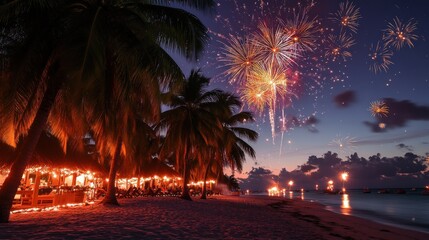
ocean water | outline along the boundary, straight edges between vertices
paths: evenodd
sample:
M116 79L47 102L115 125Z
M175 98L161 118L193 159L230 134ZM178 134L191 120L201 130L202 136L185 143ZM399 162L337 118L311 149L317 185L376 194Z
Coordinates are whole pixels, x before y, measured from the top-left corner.
M319 192L312 191L306 192L287 192L283 197L292 199L301 198L307 201L318 202L326 206L326 209L340 214L356 216L378 222L386 224L419 231L429 233L429 196L419 194L420 191L411 192L411 190L405 194L379 194L373 190L372 193L364 193L360 190L348 190L346 194L326 194Z

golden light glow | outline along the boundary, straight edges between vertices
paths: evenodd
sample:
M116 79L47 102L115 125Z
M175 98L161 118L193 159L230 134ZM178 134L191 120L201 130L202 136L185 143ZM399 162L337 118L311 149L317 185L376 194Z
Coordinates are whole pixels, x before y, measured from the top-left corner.
M268 188L268 192L269 196L279 196L280 192L278 188L279 187L273 187L269 189Z
M343 181L347 181L348 175L348 174L349 173L345 172L341 174L341 177Z
M37 212L54 211L58 211L62 208L70 208L75 207L86 206L94 204L96 202L90 201L92 202L78 203L71 203L60 205L50 207L40 208L29 208L16 210L10 211L10 214L23 213Z
M344 194L343 193L342 198L341 213L346 215L350 215L350 210L351 208L349 199L349 195L348 194Z
M328 181L327 190L332 191L334 190L334 184L333 180L330 180Z

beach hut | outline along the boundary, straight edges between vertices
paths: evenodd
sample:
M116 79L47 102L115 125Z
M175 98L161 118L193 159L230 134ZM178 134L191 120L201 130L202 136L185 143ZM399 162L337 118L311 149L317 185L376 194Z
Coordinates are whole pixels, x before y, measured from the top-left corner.
M119 171L119 176L117 186L120 189L128 189L131 187L135 187L139 189L147 190L151 188L156 192L158 188L162 192L166 192L170 189L177 188L181 186L181 181L180 174L171 167L164 162L155 157L147 161L141 161L140 164L136 165L131 168L127 166L122 166Z
M81 203L95 195L95 189L101 184L99 179L104 179L104 170L98 162L95 154L89 154L88 149L80 148L69 144L67 147L67 153L64 153L63 148L58 140L53 136L46 132L41 137L36 148L35 154L29 163L21 182L14 201L14 208L19 208L62 205L72 203ZM3 143L0 143L0 180L0 187L6 177L13 160L15 152L13 148ZM19 148L20 144L16 146ZM92 146L86 146L87 148Z

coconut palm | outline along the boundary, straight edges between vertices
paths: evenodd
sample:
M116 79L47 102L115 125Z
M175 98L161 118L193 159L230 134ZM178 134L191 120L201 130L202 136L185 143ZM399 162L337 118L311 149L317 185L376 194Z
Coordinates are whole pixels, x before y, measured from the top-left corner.
M244 127L240 127L237 125L254 121L252 114L249 112L244 111L236 113L237 109L241 108L242 104L237 96L227 93L219 94L217 112L217 116L222 123L222 137L217 149L213 149L212 156L206 164L206 168L204 176L203 190L201 198L206 199L206 183L208 174L210 169L219 171L219 174L223 174L222 170L224 166L230 167L233 171L236 169L241 172L243 165L243 163L246 159L246 154L255 159L255 151L243 138L252 141L257 141L258 133L253 130Z
M161 149L161 159L173 155L175 158L175 169L182 173L183 179L183 189L181 198L191 200L189 193L189 189L187 185L190 179L191 166L201 166L203 159L204 152L210 147L217 147L218 140L221 136L222 124L211 110L215 102L216 96L220 92L216 90L208 91L204 90L208 85L209 79L205 77L198 71L193 70L179 93L175 96L173 96L169 105L170 109L162 113L160 122L157 128L160 131L165 131L165 138L164 143Z
M118 72L124 70L120 76L126 75L128 80L140 80L142 86L149 87L146 94L152 103L156 99L159 89L157 84L153 85L156 80L171 80L161 76L168 69L179 69L161 46L177 50L191 60L201 50L206 37L205 28L196 17L183 10L166 6L173 2L203 9L210 7L214 1L193 0L185 1L123 1L119 0L91 1L59 1L41 0L31 1L2 1L0 20L2 28L15 28L22 31L22 39L11 44L11 50L7 55L8 63L1 75L6 91L2 92L1 128L2 138L13 145L24 135L23 143L17 154L9 174L0 191L0 223L8 221L13 198L28 161L31 158L40 135L47 125L49 115L58 96L69 97L65 109L79 109L87 113L89 98L95 93L103 95L100 99L109 99L111 92L112 80L121 82L115 85L119 87L127 84L124 78L114 78L105 77L112 73L109 67L121 63ZM153 73L147 82L141 80L147 72ZM119 143L123 139L118 136L116 140L116 150ZM60 131L64 137L69 133L64 129ZM130 69L138 66L137 71ZM130 65L123 64L132 62ZM132 53L131 57L126 55Z

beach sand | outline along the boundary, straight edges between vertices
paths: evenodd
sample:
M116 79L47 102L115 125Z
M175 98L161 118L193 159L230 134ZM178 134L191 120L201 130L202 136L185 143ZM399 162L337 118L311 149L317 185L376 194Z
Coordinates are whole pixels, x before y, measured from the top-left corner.
M402 229L376 223L355 217L337 214L326 210L322 205L296 199L290 200L282 198L262 196L213 196L206 200L195 199L191 202L172 197L144 197L129 199L119 199L121 206L117 207L107 207L96 204L88 206L62 209L55 211L11 214L10 223L0 225L0 239L390 239L429 239L429 234Z

